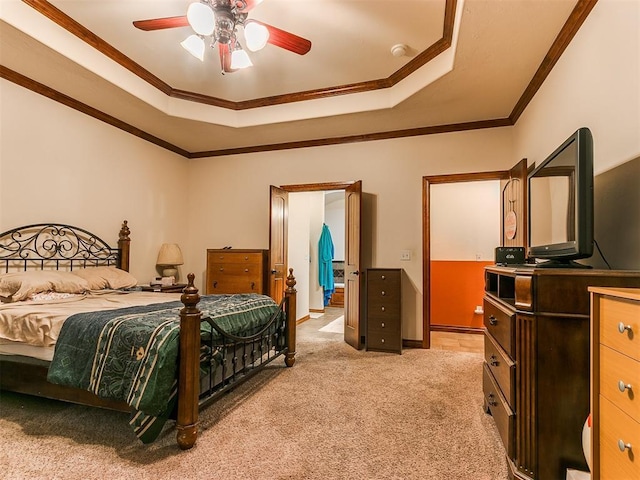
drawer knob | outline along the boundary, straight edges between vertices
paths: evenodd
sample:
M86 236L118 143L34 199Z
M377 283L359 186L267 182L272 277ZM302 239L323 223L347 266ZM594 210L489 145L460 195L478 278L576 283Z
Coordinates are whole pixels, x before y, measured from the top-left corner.
M383 280L385 280L385 275L382 275L381 278Z
M490 325L494 326L497 325L498 322L495 316L491 315L489 318L489 321Z
M385 339L383 337L381 340L381 343L385 343Z
M624 334L627 330L630 334L633 333L631 325L626 325L622 322L621 321L618 325L618 329L619 333Z
M381 328L385 328L385 324L383 321L381 324Z
M385 296L386 294L385 290L384 292L383 290L381 293L382 296Z
M385 307L383 306L381 306L381 311L385 312L383 311L385 311Z
M217 288L217 286L218 282L216 281L214 281L213 284L213 288Z
M619 439L618 442L618 448L619 448L621 452L623 452L627 449L632 450L632 446L630 443L626 443L621 439Z
M490 365L496 367L500 364L499 363L496 356L495 355L491 355L490 360Z
M621 379L618 383L618 387L620 391L621 392L625 392L627 389L631 391L632 389L632 385L630 384L625 384Z
M247 267L244 271L247 273L248 271L249 273L249 269Z
M224 268L223 267L220 267L219 271L222 271L220 272L224 271Z

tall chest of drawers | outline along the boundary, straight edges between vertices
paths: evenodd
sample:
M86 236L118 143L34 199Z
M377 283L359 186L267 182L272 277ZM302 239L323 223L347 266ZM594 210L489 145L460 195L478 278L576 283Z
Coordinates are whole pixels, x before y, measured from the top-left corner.
M366 270L366 350L402 353L402 327L401 322L402 314L401 309L402 291L401 286L402 280L402 269L371 268Z
M636 479L640 478L640 289L589 288L591 293L592 335L592 394L591 401L592 423L591 462L592 478L605 480Z
M268 289L267 275L268 269L268 251L255 249L240 249L236 250L222 249L207 249L206 283L206 294L255 293L266 294Z
M628 272L590 269L514 268L492 266L485 269L484 323L485 327L485 361L483 372L484 407L492 415L504 445L511 478L527 480L554 480L565 478L567 468L588 470L582 447L582 427L590 411L590 299L589 286L640 286L640 275L636 272Z

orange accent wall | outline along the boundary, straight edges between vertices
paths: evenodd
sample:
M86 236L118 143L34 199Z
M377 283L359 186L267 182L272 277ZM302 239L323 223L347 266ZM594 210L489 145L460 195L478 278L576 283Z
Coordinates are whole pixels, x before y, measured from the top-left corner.
M431 281L431 296L430 321L431 325L443 325L461 327L481 328L483 324L483 315L474 313L476 306L482 305L484 289L484 267L494 262L470 261L431 261L430 265Z

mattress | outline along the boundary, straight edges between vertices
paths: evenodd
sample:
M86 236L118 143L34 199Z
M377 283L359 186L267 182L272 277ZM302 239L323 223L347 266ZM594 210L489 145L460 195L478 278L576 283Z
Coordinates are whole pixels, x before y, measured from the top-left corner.
M0 305L0 355L21 355L48 361L52 359L55 345L64 321L72 314L145 305L153 303L175 301L180 299L181 293L159 293L153 292L101 290L93 291L63 299L36 301L26 301L4 304Z

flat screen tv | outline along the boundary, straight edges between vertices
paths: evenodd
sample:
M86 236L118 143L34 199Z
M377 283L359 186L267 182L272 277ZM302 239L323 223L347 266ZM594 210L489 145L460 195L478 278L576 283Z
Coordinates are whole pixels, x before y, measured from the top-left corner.
M529 258L536 259L537 267L586 267L573 260L588 258L593 254L593 227L594 223L593 192L593 140L589 128L580 128L565 141L528 175L528 206Z

